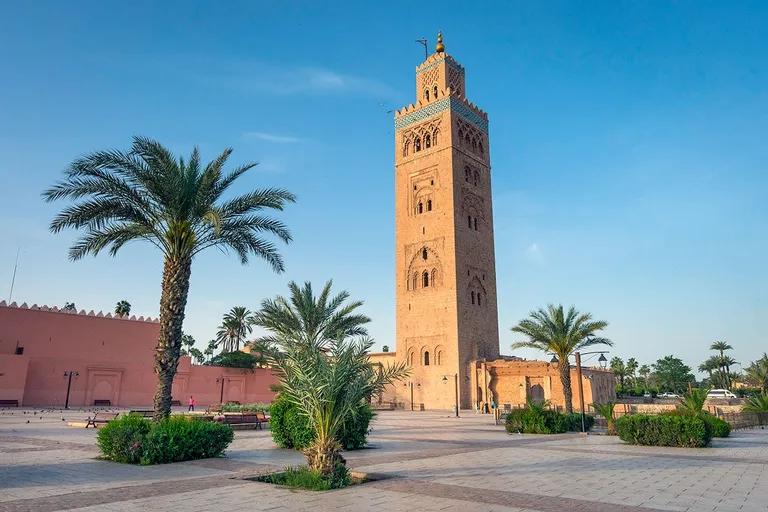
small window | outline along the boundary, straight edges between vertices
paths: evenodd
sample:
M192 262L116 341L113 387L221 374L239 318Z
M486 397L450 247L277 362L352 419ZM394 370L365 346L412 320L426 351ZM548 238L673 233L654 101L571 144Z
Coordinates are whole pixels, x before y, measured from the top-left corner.
M424 138L424 141L425 149L431 147L431 136L428 134L426 134Z
M409 365L412 366L414 365L414 361L415 357L413 356L415 355L412 351L409 355Z
M474 173L474 184L476 187L479 183L479 174L476 170Z
M475 292L473 291L471 291L471 303L474 304L475 304Z
M475 230L477 231L478 227L477 229L477 219L476 217L473 219L474 229Z
M420 137L416 137L414 143L414 148L415 152L419 152L421 149L421 139Z
M425 248L423 248L422 251L422 258L425 260L427 260L428 256L428 250Z
M468 216L468 226L471 230L472 228L472 217L470 216Z
M477 303L479 307L481 304L481 295L478 291L477 298Z
M424 93L424 97L426 101L429 101L430 97L430 94L429 89L425 89Z
M404 144L403 149L403 156L408 156L410 149L410 142L408 141Z
M435 85L433 88L433 97L436 99L438 95L438 87Z
M436 365L438 365L438 366L442 364L442 351L437 351L436 356Z
M424 366L429 366L430 364L430 355L428 351L425 351L424 354Z
M438 140L439 130L435 130L433 133L433 145L437 146L438 144Z
M436 269L432 269L431 276L431 280L434 287L437 281L437 271Z
M464 169L465 175L465 180L466 182L470 182L471 174L471 170L468 168L470 167L465 167L465 171Z
M424 288L430 287L429 286L430 279L429 277L429 273L426 271L424 271L422 275L422 284Z
M427 200L427 211L432 211L432 202L431 200Z
M417 213L419 214L423 213L423 203L419 202L417 208Z

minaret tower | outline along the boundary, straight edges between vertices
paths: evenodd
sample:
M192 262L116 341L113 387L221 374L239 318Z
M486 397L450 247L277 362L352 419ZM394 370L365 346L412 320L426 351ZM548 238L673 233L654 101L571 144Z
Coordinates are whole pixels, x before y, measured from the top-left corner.
M488 115L466 99L465 69L445 51L442 35L438 34L437 50L416 68L416 101L395 114L396 238L396 324L397 357L406 360L412 368L411 382L405 387L413 386L413 403L433 409L451 409L454 405L454 375L458 374L459 401L462 408L470 407L470 360L498 358L499 347L488 128ZM410 402L410 390L398 393Z

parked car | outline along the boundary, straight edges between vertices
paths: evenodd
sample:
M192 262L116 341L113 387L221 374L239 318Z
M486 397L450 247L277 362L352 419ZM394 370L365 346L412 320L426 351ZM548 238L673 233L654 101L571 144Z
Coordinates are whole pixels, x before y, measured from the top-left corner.
M674 393L669 392L665 392L657 395L657 398L667 399L676 398L680 398L680 396Z
M725 399L738 398L735 394L728 390L724 389L711 389L707 394L707 399Z

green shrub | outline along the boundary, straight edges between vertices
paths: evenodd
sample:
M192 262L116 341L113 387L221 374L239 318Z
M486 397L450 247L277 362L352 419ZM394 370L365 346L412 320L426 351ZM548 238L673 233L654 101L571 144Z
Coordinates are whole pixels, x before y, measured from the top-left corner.
M257 403L243 404L227 403L222 405L222 412L263 412L265 413L269 411L271 406L269 403Z
M511 433L557 434L569 431L581 431L581 415L577 413L569 415L546 409L546 404L540 404L529 402L525 408L514 410L507 415L505 426L506 430ZM594 416L585 415L585 426L588 431L594 424Z
M116 462L136 464L140 462L143 452L145 439L151 428L151 422L139 415L129 414L120 417L109 422L98 431L97 438L97 443L104 457Z
M700 416L707 424L711 432L712 437L721 438L729 437L731 430L731 425L724 420L710 414L705 414Z
M676 415L647 415L639 414L624 416L616 420L616 429L621 440L632 444L658 446L689 447L704 447L710 443L712 432L707 423L702 419L694 416Z
M279 396L272 404L270 408L270 428L274 442L281 448L292 448L300 450L310 445L316 436L314 430L310 427L308 419L300 413L298 407L287 399ZM362 403L359 408L356 417L343 425L338 442L347 450L363 448L367 443L367 436L369 432L369 424L375 414L368 404Z
M283 472L266 475L256 478L259 481L296 488L321 491L345 487L351 483L347 468L342 464L337 464L333 475L329 478L324 477L319 471L312 471L307 466L290 467L286 468Z
M233 432L230 426L179 416L172 416L156 423L137 415L127 415L110 422L100 430L97 436L97 442L104 456L113 461L126 463L159 464L220 456L233 439Z

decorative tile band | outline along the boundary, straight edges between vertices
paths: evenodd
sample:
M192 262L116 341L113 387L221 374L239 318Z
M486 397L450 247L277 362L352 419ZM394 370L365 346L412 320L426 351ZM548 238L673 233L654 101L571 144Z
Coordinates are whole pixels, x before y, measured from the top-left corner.
M452 96L448 96L411 113L395 119L395 127L397 131L413 124L418 123L449 109L460 115L467 121L474 125L485 133L488 133L488 121L462 102Z
M443 57L429 64L422 67L417 67L417 74L419 74L429 70L435 67L441 63L446 62L450 66L458 70L459 70L463 75L465 71L463 67L454 60L449 58Z

